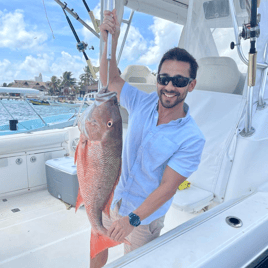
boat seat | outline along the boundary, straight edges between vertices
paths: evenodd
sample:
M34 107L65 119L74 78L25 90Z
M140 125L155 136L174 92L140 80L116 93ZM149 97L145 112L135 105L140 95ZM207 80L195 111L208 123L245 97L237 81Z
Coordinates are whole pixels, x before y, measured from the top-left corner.
M237 65L235 61L229 57L205 57L197 61L199 66L197 73L197 83L195 89L197 90L201 90L218 92L234 94L242 94L246 77L239 71Z
M178 190L174 196L173 202L172 205L179 210L182 211L190 213L196 213L203 209L205 207L211 204L213 199L214 199L214 194L211 192L202 189L193 185L190 186L190 187L183 190Z
M151 72L148 67L141 65L128 65L121 75L122 80L123 79L131 85L139 89L148 93L150 93L156 91L156 76L154 76Z
M121 75L122 80L123 79L131 85L147 93L150 93L156 91L156 78L151 72L148 67L141 65L128 65ZM125 108L121 106L120 111L123 123L128 123L128 114Z

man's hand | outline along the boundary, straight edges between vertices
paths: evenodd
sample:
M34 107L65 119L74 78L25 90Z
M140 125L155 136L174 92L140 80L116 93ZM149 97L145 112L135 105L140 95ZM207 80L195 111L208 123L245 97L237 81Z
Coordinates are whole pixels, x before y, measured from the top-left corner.
M108 42L107 41L108 32L112 34L116 41L118 39L120 32L120 26L117 17L115 8L112 12L110 11L104 11L104 17L103 22L100 27L101 34L104 41L104 42Z
M130 224L129 221L129 217L127 216L124 217L116 221L114 221L108 230L108 236L114 240L119 242L123 242L124 238L130 234L133 230L135 227Z

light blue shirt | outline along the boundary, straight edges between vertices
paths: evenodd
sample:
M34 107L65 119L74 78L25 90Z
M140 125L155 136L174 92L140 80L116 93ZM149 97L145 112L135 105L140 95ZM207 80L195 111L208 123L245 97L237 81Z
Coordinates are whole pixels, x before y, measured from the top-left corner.
M120 101L121 105L125 107L129 114L127 135L123 146L122 163L122 173L118 184L115 190L114 197L112 204L112 209L114 209L116 203L122 198L122 201L119 212L120 215L125 216L137 209L152 192L160 185L164 171L167 165L181 175L188 178L198 167L205 142L205 138L191 116L188 105L184 103L184 109L187 116L172 121L167 124L162 124L157 127L158 117L158 96L156 92L149 94L139 90L131 86L126 82L121 90ZM171 205L173 198L171 198L155 212L141 222L141 224L146 225L159 218L165 215Z

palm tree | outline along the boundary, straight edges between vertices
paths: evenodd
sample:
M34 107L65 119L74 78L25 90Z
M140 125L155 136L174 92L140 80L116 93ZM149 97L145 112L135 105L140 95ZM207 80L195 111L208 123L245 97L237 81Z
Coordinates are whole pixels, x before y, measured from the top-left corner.
M51 79L51 81L49 85L50 87L49 93L52 95L56 94L55 93L55 92L59 92L59 87L61 82L60 79L59 80L56 76L52 76Z
M85 85L85 86L92 85L95 81L88 66L85 66L84 71L84 73L79 76L81 77L79 77L81 81L79 82L80 86Z
M63 76L61 78L62 82L61 83L61 87L65 88L64 92L68 94L70 88L74 88L73 87L76 83L76 79L74 78L72 78L72 72L65 71L63 74Z

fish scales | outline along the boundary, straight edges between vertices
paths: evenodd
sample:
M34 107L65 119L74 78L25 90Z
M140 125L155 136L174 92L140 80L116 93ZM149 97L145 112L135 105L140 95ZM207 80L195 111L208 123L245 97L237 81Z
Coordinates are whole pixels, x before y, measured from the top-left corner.
M78 124L80 132L80 138L75 155L75 160L77 163L77 173L79 185L79 190L77 199L76 210L80 204L84 203L91 226L90 257L92 258L105 249L120 244L107 236L107 231L102 222L102 211L109 215L109 211L114 190L118 182L121 170L122 138L122 120L117 102L116 93L103 91L97 95L96 100L83 114ZM129 243L125 239L124 243Z
M121 164L121 155L119 155L115 152L114 148L107 148L107 146L102 146L101 142L91 142L91 144L84 149L86 157L82 153L80 154L82 159L77 159L77 165L78 177L82 177L86 179L79 180L79 185L81 193L83 197L85 207L91 224L94 229L102 230L102 213L101 213L108 201L114 186L118 177ZM83 164L83 159L90 159L91 161L87 165ZM88 179L89 177L92 183L88 183Z

